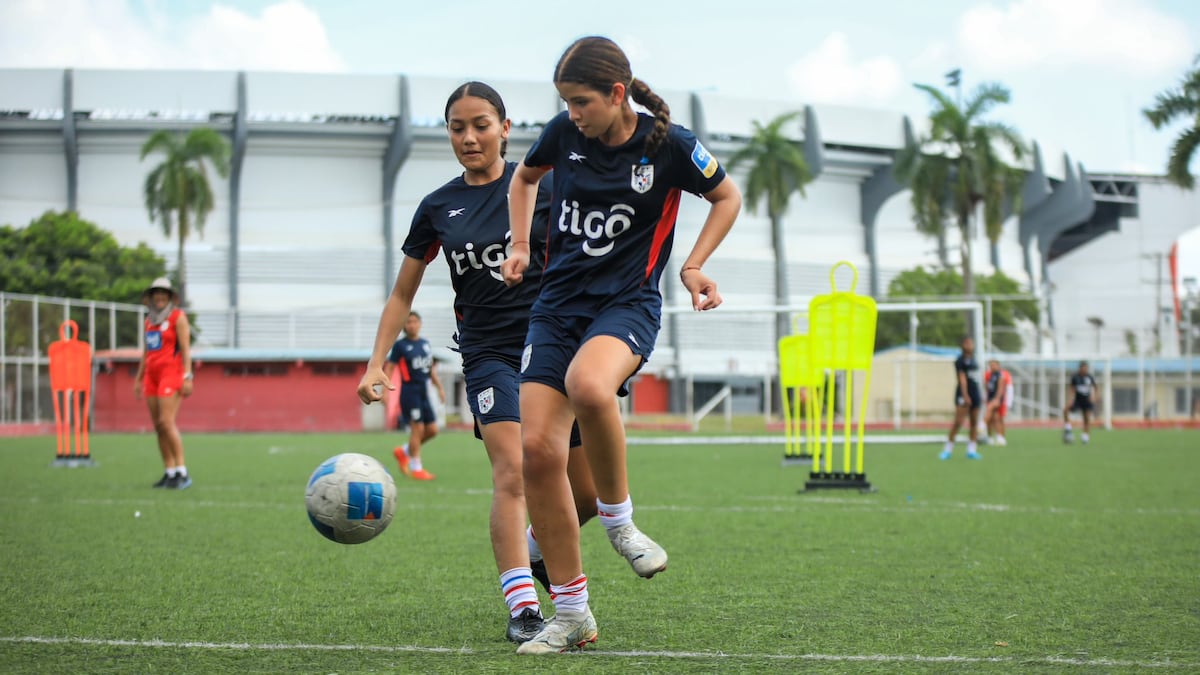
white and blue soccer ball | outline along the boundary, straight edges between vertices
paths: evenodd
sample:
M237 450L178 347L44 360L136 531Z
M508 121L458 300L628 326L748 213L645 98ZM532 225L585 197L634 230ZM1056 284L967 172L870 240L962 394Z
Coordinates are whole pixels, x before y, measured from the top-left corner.
M371 456L355 453L343 453L327 459L312 474L307 484L305 502L310 522L320 534L335 542L345 544L358 544L371 540L386 529L394 516L396 491L394 480L383 465Z

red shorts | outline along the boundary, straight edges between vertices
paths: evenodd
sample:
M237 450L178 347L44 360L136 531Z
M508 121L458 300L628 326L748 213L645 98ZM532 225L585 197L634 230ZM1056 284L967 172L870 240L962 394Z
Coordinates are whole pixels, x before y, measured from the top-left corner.
M1006 416L1007 410L1007 405L1002 401L996 409L996 413L1002 420Z
M181 390L183 382L183 371L180 364L171 363L162 366L152 367L148 365L144 373L143 392L145 397L158 397L163 398L173 396Z

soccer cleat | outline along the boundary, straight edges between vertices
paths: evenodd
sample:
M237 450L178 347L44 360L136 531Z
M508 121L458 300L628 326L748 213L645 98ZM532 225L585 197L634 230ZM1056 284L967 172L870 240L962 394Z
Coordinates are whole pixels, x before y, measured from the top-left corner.
M176 476L174 485L170 486L174 489L181 490L189 487L193 484L190 475L186 475Z
M614 549L624 557L639 576L646 578L651 578L656 574L666 569L668 561L668 556L664 549L647 536L642 533L632 522L618 528L607 530L607 534Z
M1087 433L1083 433L1082 435L1081 433L1081 443L1086 445L1087 444L1088 444L1090 439L1088 434Z
M952 454L952 450L947 449L938 454L939 459L943 461L950 459Z
M550 582L544 560L539 559L537 560L531 560L530 566L532 576L540 583L547 593L550 593Z
M399 446L394 449L393 454L397 461L402 474L406 476L411 476L411 472L409 466L409 457L404 446Z
M981 454L976 451L969 451L965 454L967 458L973 460L978 460L982 459Z
M598 633L595 621L589 607L582 612L573 612L561 611L545 623L541 631L530 640L520 645L517 650L517 654L545 654L560 653L576 649L582 649L586 645L597 642Z
M538 612L531 607L526 607L518 616L510 617L507 625L506 636L507 640L520 644L530 641L542 631L545 622Z
M434 475L426 470L422 469L411 471L410 477L416 480L429 481L436 479Z
M154 488L166 488L171 478L165 473L158 481L151 486Z

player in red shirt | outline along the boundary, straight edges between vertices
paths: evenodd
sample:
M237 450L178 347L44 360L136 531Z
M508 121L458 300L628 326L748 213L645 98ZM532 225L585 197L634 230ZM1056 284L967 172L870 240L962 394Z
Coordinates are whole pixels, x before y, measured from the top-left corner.
M1013 401L1014 391L1012 378L1009 371L1002 369L998 360L992 359L989 363L986 385L988 401L985 415L988 437L993 444L1003 446L1007 444L1005 436L1005 420L1006 414Z
M148 306L148 312L144 322L145 346L135 379L135 397L145 398L157 436L157 440L164 466L164 475L153 487L184 489L191 486L192 482L185 466L183 442L176 423L176 417L183 398L191 395L193 388L192 361L190 351L190 326L186 315L178 306L178 294L173 290L169 278L157 278L142 295L142 302Z

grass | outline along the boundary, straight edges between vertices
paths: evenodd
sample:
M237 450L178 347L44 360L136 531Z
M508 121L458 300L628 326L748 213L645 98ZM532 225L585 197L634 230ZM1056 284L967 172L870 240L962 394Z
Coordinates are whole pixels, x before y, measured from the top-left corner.
M596 522L584 528L584 554L601 641L591 654L519 659L502 637L505 612L488 543L489 474L483 448L467 433L446 433L427 447L427 463L439 478L432 483L399 482L396 519L379 539L356 547L332 544L313 531L303 511L304 481L321 460L340 451L360 451L388 460L397 435L190 435L185 439L195 487L179 492L149 489L161 470L150 435L93 436L94 468L51 468L52 438L3 439L0 452L0 672L795 672L1077 672L1200 671L1200 444L1194 431L1099 432L1090 445L1064 447L1053 431L1015 430L1007 448L984 448L985 460L938 462L936 445L868 446L867 473L878 493L826 491L798 494L807 469L780 466L782 448L772 445L631 446L629 463L638 523L670 551L670 570L650 581L638 579L611 549Z

